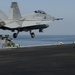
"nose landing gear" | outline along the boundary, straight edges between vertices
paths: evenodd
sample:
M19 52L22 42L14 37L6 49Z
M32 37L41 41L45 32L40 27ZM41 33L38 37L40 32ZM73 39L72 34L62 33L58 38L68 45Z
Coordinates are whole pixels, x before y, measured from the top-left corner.
M35 35L32 31L31 36L33 39L35 36Z

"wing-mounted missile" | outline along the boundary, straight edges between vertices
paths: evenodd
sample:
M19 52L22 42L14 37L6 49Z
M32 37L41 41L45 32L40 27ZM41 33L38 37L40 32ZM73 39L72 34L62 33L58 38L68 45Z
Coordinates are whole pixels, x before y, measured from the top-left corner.
M3 21L0 22L0 27L3 27L5 24L5 22Z

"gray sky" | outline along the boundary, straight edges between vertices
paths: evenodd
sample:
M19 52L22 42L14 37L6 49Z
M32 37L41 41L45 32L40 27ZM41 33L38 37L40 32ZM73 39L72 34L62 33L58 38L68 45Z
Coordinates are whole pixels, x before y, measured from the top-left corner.
M55 21L52 23L50 23L50 27L46 29L45 29L43 34L51 35L74 35L75 33L75 0L0 0L0 9L5 13L8 15L9 13L9 8L11 4L11 2L15 1L16 3L17 1L21 12L21 14L25 14L33 12L35 10L44 10L44 11L52 16L56 17L57 18L62 18L60 17L65 18L61 21ZM12 32L8 31L6 31L0 30L0 34L4 33L5 34L9 34L7 33L12 34L14 34ZM36 31L36 35L41 34L43 33L39 33L38 31ZM25 32L21 33L19 34L30 34Z

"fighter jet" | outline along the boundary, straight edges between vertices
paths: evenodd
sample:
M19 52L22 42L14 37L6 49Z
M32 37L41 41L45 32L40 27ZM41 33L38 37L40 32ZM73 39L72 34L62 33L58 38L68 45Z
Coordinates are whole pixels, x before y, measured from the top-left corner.
M34 12L27 15L22 16L19 9L18 4L17 2L12 2L10 7L10 11L8 16L6 16L0 9L0 29L5 30L9 30L13 32L14 32L13 37L16 38L17 38L17 35L20 34L18 33L23 31L28 32L28 30L32 38L36 37L35 36L34 32L31 31L33 30L37 30L38 28L39 32L43 32L43 28L44 29L49 27L49 23L52 22L54 22L56 20L61 20L64 18L55 18L49 15L45 12L41 10L35 10Z

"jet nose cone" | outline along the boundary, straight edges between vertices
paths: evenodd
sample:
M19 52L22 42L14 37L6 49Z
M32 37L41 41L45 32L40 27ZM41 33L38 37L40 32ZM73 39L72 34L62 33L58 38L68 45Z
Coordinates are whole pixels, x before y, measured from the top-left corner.
M48 27L49 27L49 25L45 25Z

